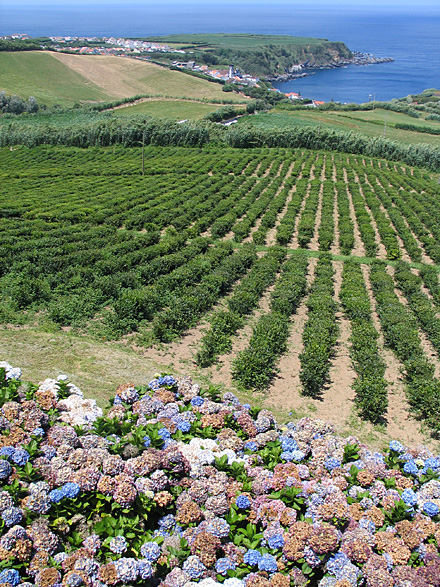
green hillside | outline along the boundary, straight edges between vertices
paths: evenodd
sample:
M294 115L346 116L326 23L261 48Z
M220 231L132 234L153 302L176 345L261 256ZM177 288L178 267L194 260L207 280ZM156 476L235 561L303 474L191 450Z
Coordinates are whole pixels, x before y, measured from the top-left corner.
M0 52L0 89L9 94L16 94L24 98L34 96L39 103L50 105L57 103L62 104L72 104L78 101L106 101L112 99L112 95L59 61L51 53L39 52Z
M185 56L212 65L223 65L231 63L236 67L247 73L260 76L282 74L294 64L309 61L310 65L323 65L336 63L341 59L348 59L353 55L344 43L330 41L326 39L277 35L220 34L172 35L147 39L178 46L188 51Z

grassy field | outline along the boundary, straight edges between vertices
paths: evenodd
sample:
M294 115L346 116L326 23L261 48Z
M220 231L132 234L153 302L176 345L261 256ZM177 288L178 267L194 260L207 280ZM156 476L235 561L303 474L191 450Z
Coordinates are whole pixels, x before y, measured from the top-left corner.
M0 90L4 90L7 94L16 94L23 98L27 98L32 95L42 104L52 105L56 103L66 106L79 102L109 101L141 94L151 94L176 97L201 98L222 100L226 98L243 102L243 97L223 94L221 85L187 75L178 71L171 71L151 63L109 56L72 55L59 53L31 52L5 53L0 53Z
M295 46L301 46L318 44L327 39L307 37L300 37L284 35L235 34L217 33L219 34L182 34L172 35L150 38L147 40L153 40L164 43L188 47L193 46L196 48L208 48L225 47L242 51L258 49L269 45L283 47L294 45Z
M50 105L57 103L65 105L72 105L76 102L83 101L105 101L114 99L112 95L99 86L54 57L52 53L34 52L18 52L14 53L0 52L0 89L4 91L9 95L16 94L23 98L34 96L39 103Z
M160 99L148 99L139 103L130 106L118 108L113 111L115 116L128 116L141 114L161 118L165 118L174 120L191 119L201 119L207 114L219 108L218 104L207 104L198 102L194 102L182 100Z
M382 137L384 133L384 127L386 121L386 138L403 143L411 144L426 143L437 147L439 143L439 136L394 128L393 125L397 123L406 123L425 127L440 128L440 123L433 121L427 121L423 118L417 119L400 113L379 109L372 111L341 112L331 111L321 111L311 108L310 110L290 111L279 109L266 113L260 113L256 116L249 117L241 120L240 124L250 125L262 128L276 127L282 129L309 126L320 126L334 130L360 133L372 137Z

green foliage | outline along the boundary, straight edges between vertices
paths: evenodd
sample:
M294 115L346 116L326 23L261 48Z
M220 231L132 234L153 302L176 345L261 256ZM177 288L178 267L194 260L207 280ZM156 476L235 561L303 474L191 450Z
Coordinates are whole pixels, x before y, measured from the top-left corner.
M371 306L361 267L358 263L352 261L344 262L340 297L343 308L351 322L350 353L357 376L354 382L353 387L356 393L356 405L361 416L373 422L380 422L386 413L388 402L388 383L384 378L386 366L379 353L377 342L379 336L373 323Z
M419 418L423 418L431 429L438 433L439 429L438 412L440 405L440 383L434 376L434 365L428 361L423 351L419 337L416 319L404 305L400 303L394 291L394 285L392 277L387 273L382 263L375 261L371 268L370 278L377 304L377 309L384 334L386 344L392 349L405 368L405 380L408 399L414 412Z
M304 347L300 357L301 364L300 379L303 386L303 394L318 397L324 385L327 381L333 349L338 337L339 330L336 319L337 306L333 299L334 293L333 277L334 272L330 258L327 254L322 254L315 269L315 278L311 288L311 292L306 304L309 310L308 319L303 332L303 343Z

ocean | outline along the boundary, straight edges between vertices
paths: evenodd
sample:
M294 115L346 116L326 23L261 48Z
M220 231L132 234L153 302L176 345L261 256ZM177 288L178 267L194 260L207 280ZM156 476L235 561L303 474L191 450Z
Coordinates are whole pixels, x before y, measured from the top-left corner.
M26 6L2 4L0 8L0 35L26 33L33 37L51 35L119 36L132 37L179 33L218 32L268 34L283 34L320 37L343 42L352 50L372 53L379 57L393 57L395 62L358 67L354 66L320 71L306 78L275 84L282 92L299 91L302 96L320 100L361 103L371 99L386 100L420 92L427 88L440 87L440 7L397 8L342 6L325 7L308 3L298 7L291 4L230 4L186 3L163 3L125 4L54 5Z

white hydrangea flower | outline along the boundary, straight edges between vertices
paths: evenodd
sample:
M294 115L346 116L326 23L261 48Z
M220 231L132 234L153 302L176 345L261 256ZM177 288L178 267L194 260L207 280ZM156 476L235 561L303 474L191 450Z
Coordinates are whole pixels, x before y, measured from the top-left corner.
M5 369L6 379L12 379L19 380L22 374L22 372L21 368L17 367L13 367L8 363L5 361L1 361L0 364L0 368L4 368Z
M62 413L59 417L60 420L73 426L77 425L81 426L85 425L89 425L94 422L97 418L102 417L103 413L102 409L97 404L95 400L89 399L85 399L78 395L70 395L69 397L58 402L57 407Z

